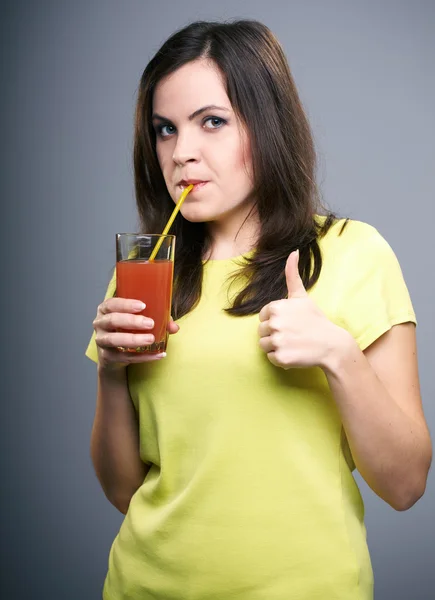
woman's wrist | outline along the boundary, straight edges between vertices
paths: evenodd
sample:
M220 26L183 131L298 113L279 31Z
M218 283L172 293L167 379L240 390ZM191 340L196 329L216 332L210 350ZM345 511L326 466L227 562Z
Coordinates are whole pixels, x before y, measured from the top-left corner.
M352 360L352 356L359 348L356 341L350 333L342 327L337 326L334 330L334 334L330 339L330 344L326 353L324 360L320 366L327 376L334 376L339 374L347 360Z
M97 369L98 376L100 380L112 381L117 382L122 382L126 381L127 371L127 364L119 363L99 363Z

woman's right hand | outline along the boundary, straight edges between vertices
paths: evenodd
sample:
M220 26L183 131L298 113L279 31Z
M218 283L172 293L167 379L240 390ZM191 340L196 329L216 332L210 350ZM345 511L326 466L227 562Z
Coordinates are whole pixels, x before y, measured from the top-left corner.
M144 310L145 306L141 301L115 297L106 299L98 308L97 315L93 322L93 326L96 333L96 341L98 353L99 367L105 370L116 370L123 369L129 364L141 363L159 360L164 357L164 353L156 354L136 353L119 350L118 347L129 348L135 348L152 344L155 340L153 335L146 331L154 327L153 320L142 315L136 314ZM168 325L168 333L173 334L178 332L179 326L171 319ZM129 333L128 330L137 330L137 333Z

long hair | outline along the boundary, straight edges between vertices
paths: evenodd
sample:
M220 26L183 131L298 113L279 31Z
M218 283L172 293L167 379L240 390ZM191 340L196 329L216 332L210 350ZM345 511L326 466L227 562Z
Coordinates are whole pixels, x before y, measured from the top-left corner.
M175 205L169 194L156 156L156 138L152 125L153 93L158 82L187 63L203 58L213 61L224 77L227 95L236 114L249 131L253 177L253 195L260 224L260 229L255 251L240 267L236 275L244 284L227 311L238 316L258 313L267 302L287 297L284 269L288 254L299 247L299 269L304 286L310 290L320 275L322 260L318 239L326 233L337 217L322 207L315 181L316 158L311 131L284 53L278 41L265 25L253 20L239 20L229 23L197 21L173 34L163 45L146 67L140 80L135 117L134 162L136 200L143 231L161 232ZM209 242L205 223L192 223L178 215L171 232L177 236L172 313L174 319L180 318L194 308L201 296L203 260ZM326 218L322 222L315 217L322 213Z

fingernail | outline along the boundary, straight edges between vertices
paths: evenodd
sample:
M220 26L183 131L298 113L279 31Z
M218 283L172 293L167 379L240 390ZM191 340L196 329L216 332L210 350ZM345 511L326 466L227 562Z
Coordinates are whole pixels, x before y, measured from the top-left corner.
M162 358L163 358L167 356L166 352L164 352L158 355Z
M144 310L146 306L143 302L139 301L133 304L133 309L136 310L141 311L139 310Z

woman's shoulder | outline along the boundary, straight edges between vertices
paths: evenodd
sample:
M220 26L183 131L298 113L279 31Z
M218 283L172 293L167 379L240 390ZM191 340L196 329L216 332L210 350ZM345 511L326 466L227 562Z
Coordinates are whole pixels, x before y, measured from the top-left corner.
M349 218L334 218L328 229L320 235L319 242L322 248L326 250L330 247L337 247L342 251L345 249L349 249L353 246L359 247L367 245L368 243L372 244L386 243L384 238L374 226L369 223ZM316 220L321 227L326 223L327 217L322 215L316 215Z
M397 259L395 252L389 243L376 227L366 222L347 218L336 218L328 229L320 234L318 241L323 260L335 271L352 270L356 269L362 273L368 271L377 271L395 266ZM327 220L322 217L323 223Z
M348 218L340 218L334 220L328 230L319 237L319 248L321 252L325 272L330 272L338 277L344 277L350 281L354 279L376 276L383 277L389 273L396 272L400 275L401 271L398 259L394 250L390 244L375 226L365 222Z

